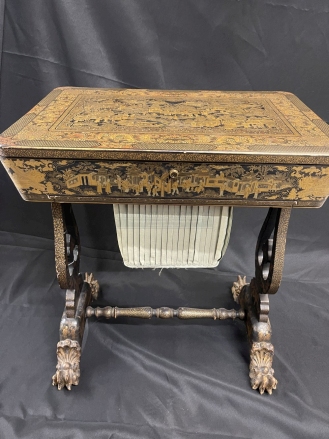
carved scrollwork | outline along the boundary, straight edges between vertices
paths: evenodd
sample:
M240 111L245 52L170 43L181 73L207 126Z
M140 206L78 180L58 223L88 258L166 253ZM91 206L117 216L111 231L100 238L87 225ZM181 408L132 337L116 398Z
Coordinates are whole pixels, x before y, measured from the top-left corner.
M92 273L88 274L89 273L85 273L85 282L89 284L90 286L92 297L95 300L97 300L100 288L99 283L94 277Z
M233 287L232 285L231 291L233 295L234 301L237 303L239 303L239 299L240 293L243 287L248 284L246 280L246 276L241 277L243 276L238 275L237 281L233 282Z
M57 356L58 362L56 368L56 372L52 378L52 384L58 387L58 391L65 387L70 391L72 385L78 385L80 376L80 365L81 349L78 341L67 339L58 342L57 347Z

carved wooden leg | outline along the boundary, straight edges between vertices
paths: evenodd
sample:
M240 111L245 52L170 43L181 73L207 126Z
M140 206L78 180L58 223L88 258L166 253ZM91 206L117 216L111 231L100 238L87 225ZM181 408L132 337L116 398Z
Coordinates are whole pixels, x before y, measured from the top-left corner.
M271 326L268 317L266 321L260 321L259 308L257 305L257 292L255 289L255 283L253 278L250 285L246 285L241 291L239 300L245 310L247 331L249 340L251 345L249 375L252 389L258 389L262 395L265 390L270 394L276 387L277 381L274 377L274 371L272 367L274 348L271 342ZM268 295L262 295L258 299L261 303L261 307L268 313Z
M250 357L250 371L249 375L252 388L258 389L262 395L266 389L270 395L277 385L277 381L274 377L274 371L272 367L274 348L271 342L271 325L268 317L269 311L269 295L277 292L281 281L283 268L286 237L291 208L278 209L270 208L259 235L257 244L255 261L256 269L255 277L251 281L250 285L246 283L246 278L239 276L237 282L233 283L232 292L234 298L245 312L248 337L251 344Z
M70 391L72 385L79 384L80 370L81 344L83 336L85 321L85 312L92 299L97 299L99 288L98 282L94 279L92 274L85 274L84 278L79 272L79 262L80 244L78 230L72 209L69 204L62 204L52 203L52 209L54 226L55 244L55 253L57 277L61 288L66 289L66 299L64 312L60 324L60 340L57 346L57 356L58 362L56 368L56 372L52 379L52 384L58 387L59 390L65 387Z

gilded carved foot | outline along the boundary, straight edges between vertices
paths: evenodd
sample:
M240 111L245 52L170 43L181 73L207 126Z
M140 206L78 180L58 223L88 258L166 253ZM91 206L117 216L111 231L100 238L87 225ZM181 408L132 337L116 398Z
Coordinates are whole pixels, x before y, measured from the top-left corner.
M58 362L56 368L57 369L55 374L52 378L52 384L58 387L58 391L65 387L70 391L72 385L78 385L80 376L80 365L81 349L78 341L73 340L69 339L61 340L57 345L57 354Z
M272 394L272 390L276 389L277 381L273 375L274 371L272 367L272 364L274 352L274 348L272 344L267 342L254 342L252 344L250 356L250 371L249 375L251 384L251 386L254 390L259 389L260 394L262 394L266 391L270 394Z
M233 296L235 302L239 303L239 296L242 289L246 284L247 286L246 276L241 277L243 276L238 275L237 281L233 282L233 285L231 289Z

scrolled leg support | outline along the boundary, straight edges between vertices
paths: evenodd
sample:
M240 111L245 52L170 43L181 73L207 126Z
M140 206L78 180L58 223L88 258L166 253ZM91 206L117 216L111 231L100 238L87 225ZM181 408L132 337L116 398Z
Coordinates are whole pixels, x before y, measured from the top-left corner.
M84 331L86 309L93 299L97 299L99 288L98 282L94 279L93 274L84 273L86 275L79 274L80 250L80 242L78 228L74 216L72 208L70 204L66 204L52 203L52 210L54 229L55 255L57 277L61 288L66 289L66 297L65 306L60 325L60 340L57 345L57 361L56 372L52 378L52 384L60 390L66 388L71 391L72 385L78 385L80 376L80 367L81 347Z
M282 276L286 238L291 208L276 209L270 208L259 235L255 255L255 276L248 285L245 277L239 276L237 281L233 284L232 291L234 298L245 312L245 319L250 346L250 359L249 374L251 387L263 394L266 390L270 395L277 386L277 382L272 366L274 354L274 348L271 342L271 327L269 317L269 295L277 292Z

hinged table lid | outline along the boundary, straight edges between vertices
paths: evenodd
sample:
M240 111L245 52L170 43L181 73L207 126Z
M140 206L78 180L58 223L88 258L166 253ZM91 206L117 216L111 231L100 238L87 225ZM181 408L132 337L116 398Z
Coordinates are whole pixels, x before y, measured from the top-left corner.
M1 155L5 157L80 158L96 159L165 160L200 161L303 163L329 163L329 127L294 95L286 92L246 92L190 91L116 89L101 89L62 87L54 90L29 112L4 132L0 138Z

